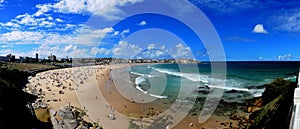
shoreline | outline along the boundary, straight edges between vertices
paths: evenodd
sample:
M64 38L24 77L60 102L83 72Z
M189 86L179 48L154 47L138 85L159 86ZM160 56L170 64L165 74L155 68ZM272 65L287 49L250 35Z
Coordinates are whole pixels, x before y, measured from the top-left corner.
M119 82L112 82L111 76L117 77L109 73L112 71L120 70L135 65L148 65L146 64L120 64L122 65L92 66L78 67L87 74L82 74L83 78L75 80L70 79L72 72L79 68L69 68L54 70L38 73L35 77L31 77L30 82L31 86L37 85L37 88L41 88L44 93L45 91L44 99L41 101L46 101L47 107L52 108L59 111L62 107L70 105L77 107L86 111L87 115L85 119L89 121L97 122L106 129L115 128L128 128L123 126L131 122L141 127L141 120L149 124L148 122L153 122L153 118L159 118L156 116L162 116L161 114L170 107L171 103L161 98L159 102L151 103L145 103L152 100L143 100L147 102L140 100L132 100L129 96L131 95L122 95L118 90L129 90L127 89L122 89L114 84ZM234 120L229 119L230 116L219 116L214 114L209 120L202 124L198 124L198 116L193 116L189 115L173 128L177 129L184 128L191 129L196 127L209 128L217 127L220 128L225 126L220 123L232 123L231 126L237 127L238 123ZM55 83L51 83L48 79L54 79L50 77L54 73L63 73L63 76L68 76L65 78L63 77L58 79L58 82L62 82L61 86L57 87ZM136 93L141 92L131 86L129 93ZM115 120L109 119L112 114ZM164 126L172 126L171 122ZM140 98L144 97L140 95L135 97ZM73 82L77 80L77 84ZM72 83L73 87L69 85ZM48 87L50 87L50 92Z

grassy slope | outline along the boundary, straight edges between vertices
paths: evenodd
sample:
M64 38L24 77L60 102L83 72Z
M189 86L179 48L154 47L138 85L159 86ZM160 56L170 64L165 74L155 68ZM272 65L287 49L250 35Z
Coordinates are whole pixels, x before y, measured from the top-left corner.
M20 71L26 71L30 70L31 71L44 69L57 68L57 67L49 65L38 64L22 63L16 63L6 62L4 63L0 63L1 68L16 69Z

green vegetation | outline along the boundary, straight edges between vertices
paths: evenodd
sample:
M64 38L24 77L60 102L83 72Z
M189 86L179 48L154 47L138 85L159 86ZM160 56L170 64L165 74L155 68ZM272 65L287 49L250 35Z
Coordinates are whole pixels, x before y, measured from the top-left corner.
M290 84L292 84L292 82L285 80L282 78L278 78L276 79L271 83L265 85L266 89L264 93L262 95L263 99L263 103L264 105L267 104L278 97L280 95L287 92L289 88L290 90L291 88L289 87L294 87Z
M55 66L40 64L24 63L18 63L6 62L4 63L0 63L0 67L1 66L0 68L6 68L13 70L14 69L21 71L29 71L27 70L32 71L45 69L58 68Z
M296 83L291 82L283 79L284 78L278 78L271 83L266 85L266 89L262 97L263 102L265 105L261 110L254 113L249 117L254 120L254 124L249 128L253 129L262 128L268 129L281 128L286 128L287 124L288 124L289 114L289 110L292 103L294 88L296 87Z

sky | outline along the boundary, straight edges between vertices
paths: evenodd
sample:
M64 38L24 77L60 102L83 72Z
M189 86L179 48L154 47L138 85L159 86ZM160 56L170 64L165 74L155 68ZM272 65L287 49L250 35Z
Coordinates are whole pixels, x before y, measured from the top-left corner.
M47 58L51 53L60 58L69 57L77 58L92 57L150 58L156 59L169 58L188 58L200 60L256 61L262 60L267 61L289 61L300 60L300 2L297 0L222 0L190 0L188 1L180 0L65 0L0 0L0 55L4 56L10 53L16 55L16 57L23 56L35 57L35 53L39 53L40 58Z

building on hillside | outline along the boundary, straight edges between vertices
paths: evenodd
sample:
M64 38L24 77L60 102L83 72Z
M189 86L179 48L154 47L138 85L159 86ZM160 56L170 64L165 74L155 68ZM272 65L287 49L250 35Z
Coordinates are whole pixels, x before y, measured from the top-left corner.
M26 62L26 58L25 57L21 57L20 55L19 60L19 62L22 63Z
M36 56L35 61L38 62L39 62L38 53L36 53Z
M8 62L8 58L5 56L0 56L0 62Z
M51 54L52 55L48 56L48 58L51 62L55 62L56 60L56 56Z
M7 56L9 62L15 62L15 55L9 54Z

